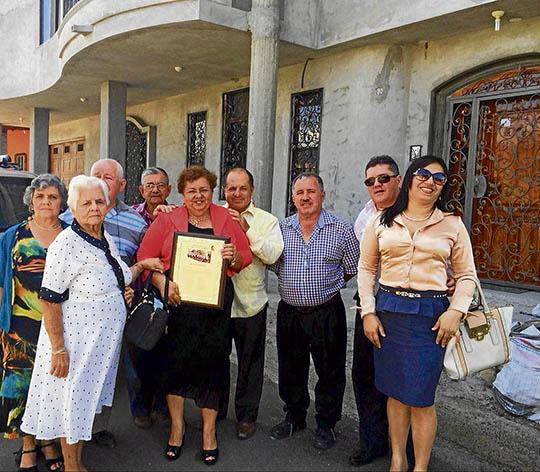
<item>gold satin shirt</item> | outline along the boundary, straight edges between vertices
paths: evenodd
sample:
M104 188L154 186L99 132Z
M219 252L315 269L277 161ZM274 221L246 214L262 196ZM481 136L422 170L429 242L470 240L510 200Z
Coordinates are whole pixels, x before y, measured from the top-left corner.
M358 286L362 314L375 313L375 303L374 288L378 270L380 264L380 274L379 283L390 287L425 291L426 290L447 291L447 265L450 264L456 283L455 293L452 297L450 308L466 314L473 297L475 286L471 280L459 281L460 277L467 275L476 276L472 247L468 233L460 217L444 213L437 208L423 226L417 230L412 237L404 223L401 214L396 217L392 226L388 228L380 224L380 213L374 216L367 225L361 247L358 269Z

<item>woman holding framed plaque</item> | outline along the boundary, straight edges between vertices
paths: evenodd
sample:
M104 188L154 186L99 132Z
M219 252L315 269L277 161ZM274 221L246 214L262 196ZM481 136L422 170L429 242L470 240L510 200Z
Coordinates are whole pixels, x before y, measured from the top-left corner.
M157 374L158 380L166 395L171 418L171 428L168 442L164 455L169 460L176 460L180 455L184 440L185 426L183 415L185 398L193 399L201 410L202 422L202 437L201 460L209 466L217 461L219 453L216 434L216 419L221 395L226 384L230 312L233 299L233 288L230 277L241 270L251 262L252 257L247 238L237 222L233 220L226 209L212 203L212 194L217 182L217 176L201 166L191 166L182 171L177 180L177 187L184 200L184 205L176 208L169 213L160 213L148 230L138 251L137 258L160 257L171 278L169 293L170 317L167 331L157 346L161 369ZM152 284L160 290L163 297L165 280L164 274L152 273Z

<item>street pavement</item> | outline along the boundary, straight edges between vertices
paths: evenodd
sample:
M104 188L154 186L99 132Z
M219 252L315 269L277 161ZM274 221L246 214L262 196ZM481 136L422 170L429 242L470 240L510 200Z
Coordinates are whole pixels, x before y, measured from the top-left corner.
M275 315L278 297L274 275L269 278L269 292L270 296L265 381L256 436L248 440L238 441L235 435L234 408L232 398L228 418L218 423L219 460L212 470L295 471L313 471L388 470L389 458L381 458L364 467L353 467L348 464L347 457L357 446L355 406L350 379L350 365L352 361L352 337L354 322L354 309L347 312L349 336L347 367L347 384L344 403L344 419L337 424L337 444L327 452L313 449L312 441L315 424L312 402L308 417L308 428L289 439L280 441L272 440L269 435L270 428L283 419L282 404L279 399L277 385L277 360L275 342ZM487 381L479 376L461 383L451 381L443 375L436 399L439 416L439 428L430 465L432 471L540 470L540 433L531 422L506 414L494 400ZM139 430L132 423L123 376L120 375L110 426L118 441L116 449L101 449L91 443L85 446L84 461L90 471L134 471L209 470L199 459L201 430L198 412L192 401L186 401L186 438L181 457L176 462L169 462L162 456L168 434L167 428L155 426L148 430ZM534 292L510 293L491 288L486 291L489 300L498 303L514 303L517 317L522 319L540 300L540 294ZM18 447L18 441L0 441L0 471L16 470L12 454ZM351 306L354 283L342 292L346 306ZM310 378L311 394L316 377L312 369ZM44 462L40 462L40 470L45 470Z

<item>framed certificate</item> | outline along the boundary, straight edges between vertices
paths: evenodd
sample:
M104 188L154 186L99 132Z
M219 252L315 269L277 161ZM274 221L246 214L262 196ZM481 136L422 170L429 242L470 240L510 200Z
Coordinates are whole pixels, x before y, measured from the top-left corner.
M181 299L181 303L185 303L219 309L223 309L223 301L227 262L221 257L221 248L231 239L227 237L181 232L175 232L174 236L170 272L170 277L179 287Z

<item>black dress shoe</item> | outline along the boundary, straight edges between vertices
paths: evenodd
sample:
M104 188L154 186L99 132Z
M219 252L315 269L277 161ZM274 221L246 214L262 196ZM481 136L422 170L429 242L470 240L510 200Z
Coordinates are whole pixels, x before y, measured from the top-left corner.
M92 441L100 447L105 448L116 448L116 440L113 434L107 430L103 430L92 435Z
M365 465L371 463L375 459L379 457L387 456L388 452L387 450L382 450L375 453L369 452L363 449L358 449L349 456L349 461L350 465L355 466L360 466Z
M270 434L271 438L280 440L291 437L295 433L306 428L306 423L294 423L287 420L285 420L280 423L276 425L271 429Z
M251 437L255 434L256 428L256 424L253 422L243 421L245 422L239 422L237 425L237 438L241 440L249 439Z
M333 428L327 427L318 427L315 433L315 437L313 442L313 446L318 449L326 450L334 446L336 439L335 433Z

